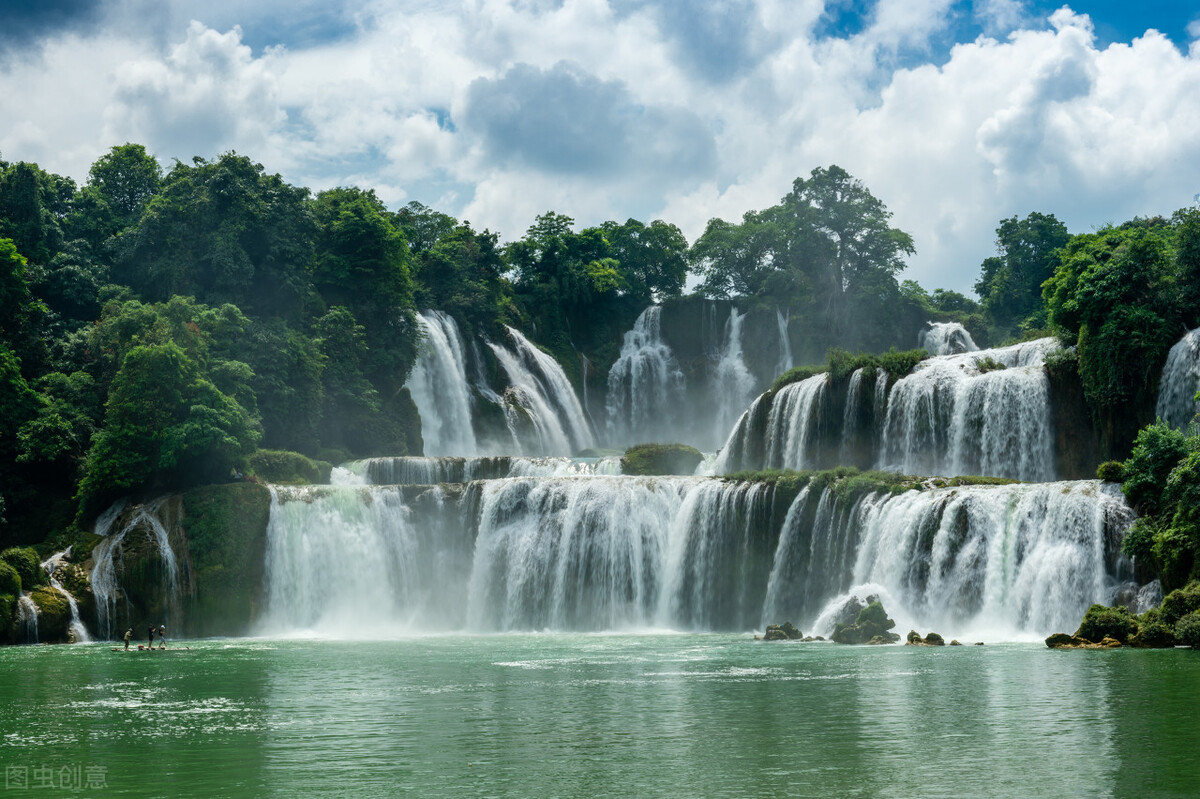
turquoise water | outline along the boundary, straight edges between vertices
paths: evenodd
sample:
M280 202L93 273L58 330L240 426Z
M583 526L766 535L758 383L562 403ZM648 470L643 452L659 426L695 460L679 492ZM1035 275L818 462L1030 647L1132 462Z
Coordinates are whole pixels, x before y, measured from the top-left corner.
M1182 797L1200 794L1200 651L1061 652L1026 644L941 649L757 643L743 635L544 635L426 638L380 642L225 640L193 642L191 652L112 654L108 645L17 647L0 649L0 755L7 781L25 776L31 788L8 787L4 795L73 796L767 797ZM89 781L91 789L62 788L63 780ZM53 789L33 788L35 774L45 783L51 769Z

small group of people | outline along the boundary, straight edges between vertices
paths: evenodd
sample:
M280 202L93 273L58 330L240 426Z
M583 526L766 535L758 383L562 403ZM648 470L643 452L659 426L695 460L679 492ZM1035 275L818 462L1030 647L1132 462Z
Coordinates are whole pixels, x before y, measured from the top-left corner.
M165 629L165 625L160 625L157 629L157 633L159 640L159 649L166 649ZM147 649L154 649L155 626L151 625L148 628L148 642ZM133 628L128 628L124 636L125 649L128 650L133 636Z

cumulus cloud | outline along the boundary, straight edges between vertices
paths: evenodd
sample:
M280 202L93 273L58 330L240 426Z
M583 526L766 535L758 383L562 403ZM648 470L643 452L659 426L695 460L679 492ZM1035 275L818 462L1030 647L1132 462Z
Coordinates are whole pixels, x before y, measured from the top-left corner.
M1200 180L1200 41L1183 51L1157 32L1101 47L1088 17L1064 7L1039 20L1022 0L877 0L839 34L821 27L834 3L820 0L726 0L701 6L679 0L464 0L460 3L353 0L330 21L316 0L271 0L246 11L232 0L214 2L195 23L183 15L186 3L113 0L93 25L65 27L3 43L23 50L0 65L0 153L79 178L110 145L139 140L166 161L236 149L312 188L354 184L375 187L389 204L415 199L515 238L546 209L568 213L583 225L626 216L669 219L694 238L713 215L731 219L778 202L796 176L836 162L864 181L895 213L894 223L913 234L919 251L906 275L928 285L970 290L1001 218L1036 210L1055 213L1076 231L1139 214L1167 213L1192 201ZM942 47L965 21L973 21L976 39Z

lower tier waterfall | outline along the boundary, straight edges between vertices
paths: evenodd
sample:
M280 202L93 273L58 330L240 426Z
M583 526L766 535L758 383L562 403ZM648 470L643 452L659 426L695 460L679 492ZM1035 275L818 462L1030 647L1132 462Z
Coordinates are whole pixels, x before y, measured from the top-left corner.
M1090 603L1112 601L1127 575L1118 545L1133 516L1117 489L1095 481L925 489L894 493L856 488L852 481L802 487L690 477L513 478L434 486L275 487L267 536L265 634L305 631L348 637L421 631L604 630L747 630L790 619L808 631L840 597L864 586L886 593L894 617L948 634L1022 638L1074 627Z

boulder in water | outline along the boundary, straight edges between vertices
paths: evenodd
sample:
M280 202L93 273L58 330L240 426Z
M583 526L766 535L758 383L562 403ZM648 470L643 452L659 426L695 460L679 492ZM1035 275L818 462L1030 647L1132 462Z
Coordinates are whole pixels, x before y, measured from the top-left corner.
M895 625L895 621L887 617L886 612L879 601L873 601L858 612L855 622L852 626L837 622L832 638L834 642L846 644L883 644L899 642L900 635L889 632Z
M1122 647L1121 642L1111 637L1104 637L1100 642L1093 642L1081 637L1069 635L1065 633L1056 633L1045 639L1047 647L1054 649L1110 649Z
M923 638L914 630L907 635L906 645L913 646L944 646L945 642L942 636L934 632L931 632ZM960 645L956 640L951 645Z
M789 621L779 625L768 625L764 636L761 640L769 641L780 640L803 640L803 633Z

